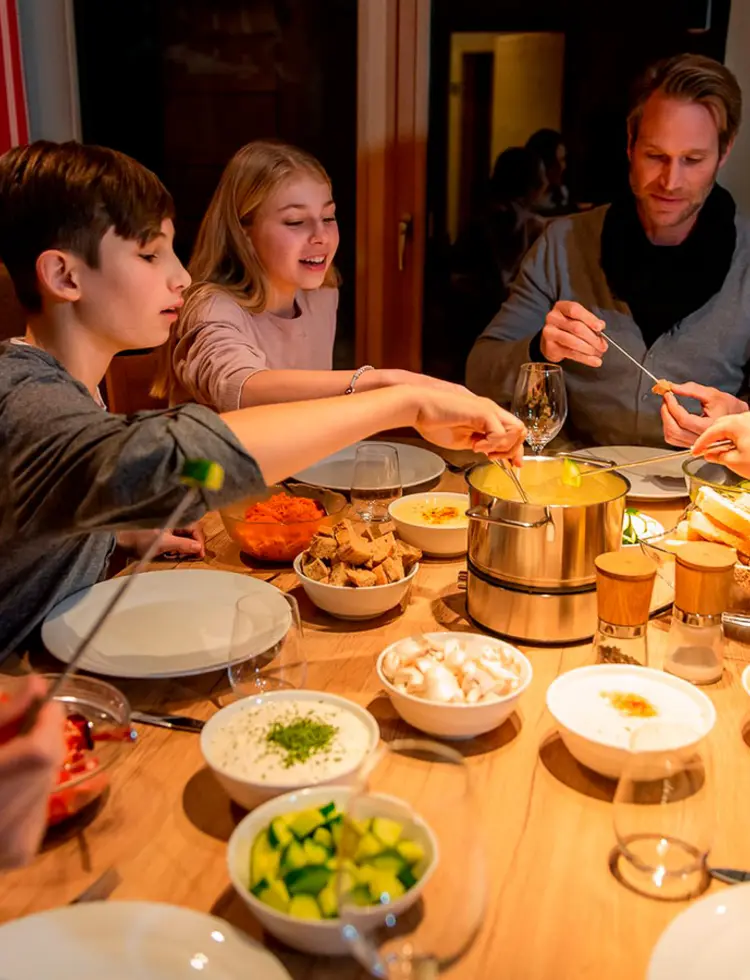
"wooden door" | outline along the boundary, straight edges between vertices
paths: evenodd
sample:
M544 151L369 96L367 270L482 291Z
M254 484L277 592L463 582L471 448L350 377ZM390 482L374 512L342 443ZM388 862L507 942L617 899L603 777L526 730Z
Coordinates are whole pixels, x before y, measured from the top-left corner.
M429 100L429 58L430 0L359 0L358 51L357 216L357 362L379 366L421 370L423 285L426 231L426 161Z

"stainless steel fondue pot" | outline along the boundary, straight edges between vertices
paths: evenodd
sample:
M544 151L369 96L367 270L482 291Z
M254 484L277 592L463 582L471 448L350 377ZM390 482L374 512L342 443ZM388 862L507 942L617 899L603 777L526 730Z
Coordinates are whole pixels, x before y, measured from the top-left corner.
M612 474L617 494L604 502L577 505L551 504L543 506L493 496L475 486L474 475L488 464L479 464L466 472L470 500L468 541L467 606L470 617L491 632L528 642L554 644L579 641L593 635L596 627L596 577L594 561L599 554L620 548L626 495L630 489L629 481L619 474ZM560 467L559 457L535 456L524 458L524 467ZM581 462L604 467L610 464L581 457Z

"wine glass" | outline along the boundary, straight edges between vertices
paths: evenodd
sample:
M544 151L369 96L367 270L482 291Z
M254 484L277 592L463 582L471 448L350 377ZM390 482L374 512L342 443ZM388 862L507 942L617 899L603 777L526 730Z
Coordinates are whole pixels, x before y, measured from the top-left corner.
M271 603L266 597L250 594L237 601L228 658L228 677L234 693L240 697L254 696L280 690L300 689L304 686L307 674L307 665L303 650L303 630L297 600L291 595L279 591Z
M471 787L469 768L460 754L451 748L428 740L406 739L383 745L359 774L359 780L346 807L340 850L340 868L337 882L342 930L355 958L378 978L433 978L450 969L467 954L481 926L485 908L485 855L477 830L476 806Z
M560 365L540 363L527 363L522 365L516 382L512 404L512 412L523 422L527 429L526 440L534 454L540 454L544 448L561 430L567 415L567 396L563 371Z
M633 732L630 742L630 754L618 784L614 799L614 826L620 852L617 868L619 876L630 886L651 897L673 899L690 897L705 887L707 857L712 844L715 827L715 811L708 748L698 732L684 724L654 720L645 723Z
M351 500L354 511L361 520L368 522L381 522L389 520L388 505L402 495L402 490L398 450L393 446L378 443L361 445L357 447L353 471L351 489Z

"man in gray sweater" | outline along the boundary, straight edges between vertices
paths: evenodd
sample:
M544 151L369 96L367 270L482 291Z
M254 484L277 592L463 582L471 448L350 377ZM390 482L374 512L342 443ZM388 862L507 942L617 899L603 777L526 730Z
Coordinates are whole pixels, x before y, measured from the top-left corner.
M528 361L563 362L570 406L565 434L576 445L648 444L690 445L715 417L749 410L743 398L750 364L750 226L736 214L732 196L716 184L717 173L730 152L740 122L741 94L735 77L722 64L698 55L680 55L652 67L641 82L628 117L630 192L612 204L552 222L525 258L509 297L474 346L467 363L467 385L473 390L508 405L521 364ZM608 334L656 377L679 383L664 397L652 393L649 378L605 340ZM675 395L690 399L681 405Z

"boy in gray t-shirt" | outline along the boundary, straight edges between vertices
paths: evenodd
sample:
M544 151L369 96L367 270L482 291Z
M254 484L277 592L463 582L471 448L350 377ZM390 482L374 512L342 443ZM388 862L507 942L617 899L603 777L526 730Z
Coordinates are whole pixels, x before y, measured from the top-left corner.
M179 477L185 457L205 457L222 464L226 475L223 491L207 494L188 519L275 482L350 443L386 428L414 425L423 436L444 446L518 458L524 433L521 423L489 401L472 395L407 385L310 402L262 406L220 415L197 404L127 417L109 414L96 401L97 388L113 356L121 350L155 347L166 340L191 279L173 252L173 201L157 177L132 159L106 148L40 141L0 156L0 253L28 315L24 345L0 344L0 461L8 475L0 474L0 651L19 643L61 599L103 577L116 531L158 526L171 512L181 491Z

